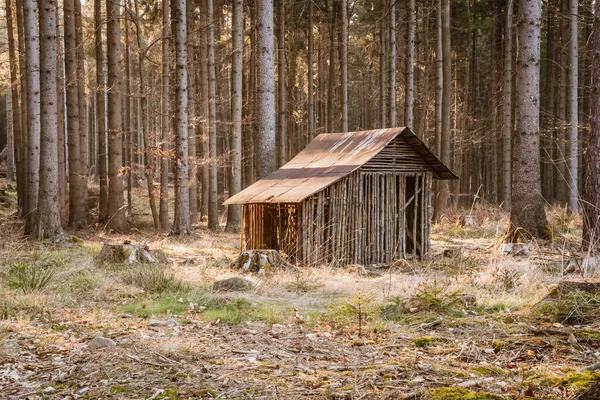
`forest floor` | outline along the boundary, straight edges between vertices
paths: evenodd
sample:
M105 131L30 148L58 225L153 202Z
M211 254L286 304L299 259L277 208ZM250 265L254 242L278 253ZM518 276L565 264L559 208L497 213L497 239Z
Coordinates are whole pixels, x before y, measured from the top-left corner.
M568 267L581 233L581 221L556 208L548 211L557 236L553 242L531 243L528 256L498 255L497 246L507 225L507 215L492 207L476 207L473 213L476 227L458 227L454 216L434 227L433 255L425 261L398 262L391 268L368 268L365 276L358 268L334 269L327 266L290 271L273 271L263 276L245 276L258 284L252 293L213 293L212 283L241 273L227 267L239 254L239 235L209 232L201 223L193 236L181 239L137 229L127 236L114 236L90 229L73 233L82 240L69 246L55 247L26 240L13 208L0 208L0 398L5 399L368 399L570 399L600 377L599 373L581 370L600 361L599 298L572 298L559 302L540 302L555 282L582 277L577 268ZM127 239L167 253L170 262L158 265L118 265L95 260L103 242L120 242Z

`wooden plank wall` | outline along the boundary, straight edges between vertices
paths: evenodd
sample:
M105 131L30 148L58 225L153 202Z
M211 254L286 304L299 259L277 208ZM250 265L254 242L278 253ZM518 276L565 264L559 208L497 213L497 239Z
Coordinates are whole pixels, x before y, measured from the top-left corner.
M429 251L429 241L431 214L431 186L432 176L430 172L417 174L411 173L364 171L360 169L303 202L299 213L300 219L298 234L298 259L301 263L313 265L328 264L335 266L352 263L369 264L388 264L397 259L411 255L418 256L425 254ZM411 199L406 198L406 187L407 177L413 177L416 193ZM407 220L407 207L413 207L410 213L411 221ZM411 245L407 247L407 235L411 236ZM407 193L415 193L414 188ZM410 254L406 253L410 246Z

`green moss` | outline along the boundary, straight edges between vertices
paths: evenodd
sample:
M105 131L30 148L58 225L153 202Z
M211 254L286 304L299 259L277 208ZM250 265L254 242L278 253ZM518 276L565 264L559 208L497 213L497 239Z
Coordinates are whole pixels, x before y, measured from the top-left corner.
M471 373L472 372L479 375L488 376L495 376L502 375L506 374L506 370L505 372L502 368L495 366L492 365L488 366L478 366L471 369Z
M459 388L443 387L445 388L432 389L429 393L430 395L429 400L504 400L504 397L495 394L484 392L473 392L463 388Z
M157 399L170 400L178 400L180 399L179 395L178 390L174 389L167 389L162 392L162 393L158 395Z
M118 385L114 385L110 390L110 392L114 394L123 393L127 391L127 390L124 386Z
M600 340L600 331L588 329L584 329L584 330L577 331L575 334L578 339L596 340Z
M568 374L559 381L558 386L562 388L568 388L577 391L581 391L586 389L600 379L600 372L585 371L583 372L575 372Z
M422 336L424 337L415 338L413 342L414 346L421 348L427 347L434 344L439 342L440 340L441 339L431 336Z
M509 343L506 341L500 340L496 340L492 342L492 349L497 353L501 350L508 346Z

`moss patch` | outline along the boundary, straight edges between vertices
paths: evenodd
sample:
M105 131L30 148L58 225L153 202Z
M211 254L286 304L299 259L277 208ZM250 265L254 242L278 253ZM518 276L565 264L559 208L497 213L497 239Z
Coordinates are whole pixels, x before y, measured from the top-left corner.
M492 365L488 365L490 366L478 366L473 368L472 367L470 371L476 374L484 376L497 376L506 374L506 370L505 372L502 368Z
M484 392L473 392L469 390L462 388L456 388L446 387L444 388L432 389L429 393L430 395L429 400L504 400L504 397L495 394Z

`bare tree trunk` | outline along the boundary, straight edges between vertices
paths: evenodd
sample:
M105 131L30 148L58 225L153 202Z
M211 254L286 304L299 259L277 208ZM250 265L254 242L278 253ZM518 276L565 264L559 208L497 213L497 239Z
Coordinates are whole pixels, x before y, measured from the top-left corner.
M558 88L558 99L557 144L557 160L558 178L556 183L557 189L557 201L562 204L567 204L569 199L568 177L569 173L567 166L567 126L567 111L568 69L568 65L569 27L567 21L566 15L568 11L568 0L561 0L561 11L559 14L560 38L560 61L559 65L560 73Z
M436 57L435 61L436 71L435 114L435 151L439 158L441 154L442 124L442 109L443 87L443 74L442 41L442 0L436 0Z
M410 128L413 128L414 118L414 73L415 49L416 15L415 14L415 0L409 0L407 12L409 21L408 23L407 42L406 71L405 96L405 102L404 125ZM450 61L444 58L444 62L450 63ZM444 132L444 134L448 134L449 130ZM448 41L450 40L448 32ZM448 102L448 111L450 106Z
M387 0L380 0L379 3L380 11L379 28L380 44L379 42L380 50L379 54L380 74L380 90L379 109L380 113L379 117L380 121L379 122L380 128L387 128L387 87L388 87L387 83L388 73L387 69L388 63L387 46L389 31L387 28L386 19L385 17Z
M60 217L58 199L57 115L56 102L57 98L56 71L57 46L56 17L56 4L54 0L39 0L40 62L40 130L41 134L40 147L40 158L41 162L39 186L38 211L36 230L36 235L39 239L48 238L54 240L58 239L63 235Z
M307 84L308 88L307 99L308 108L307 115L307 137L305 141L305 144L310 141L315 137L315 121L314 98L314 59L313 61L314 53L314 19L313 2L309 0L309 20L308 33L307 76Z
M162 1L162 10L162 67L161 116L161 164L160 187L159 216L161 227L165 231L169 229L168 203L169 168L169 142L170 122L169 99L169 67L170 63L169 50L169 41L170 37L169 30L170 22L168 1Z
M132 196L133 182L133 150L132 137L133 133L132 124L132 109L131 104L132 100L131 79L131 65L130 50L129 27L129 19L128 15L130 11L129 8L128 0L123 0L124 4L123 9L127 17L123 19L124 41L125 46L124 57L124 77L125 81L124 110L123 134L125 157L125 171L127 191L127 214L133 221L133 200Z
M28 210L27 181L29 164L27 155L28 143L27 120L28 120L27 99L27 80L26 76L27 72L25 56L26 52L24 38L23 7L23 0L15 0L16 12L18 52L20 101L20 114L19 112L21 130L20 147L20 151L22 158L23 177L22 182L22 191L18 192L21 196L19 211L21 218L25 216Z
M108 213L108 189L107 166L106 124L106 112L105 95L106 89L105 84L104 55L102 41L102 23L101 0L94 0L94 19L95 41L96 73L96 125L98 141L98 158L97 162L98 166L99 182L99 208L98 223L103 224L107 221Z
M596 254L600 248L600 210L598 206L600 203L600 2L596 1L593 7L594 16L592 38L592 50L593 58L592 63L591 114L591 124L586 151L585 176L585 185L584 185L582 206L583 210L583 245Z
M200 43L200 55L199 59L200 65L200 80L201 102L201 115L202 125L201 142L203 166L202 167L202 205L201 210L202 216L207 216L209 207L209 127L210 123L209 118L209 108L208 69L208 19L206 9L206 0L202 0L203 10L201 12L200 26L202 27Z
M567 147L568 167L568 177L569 199L568 204L570 211L577 212L579 207L578 202L578 156L578 70L579 66L578 57L578 0L569 0L570 7L569 11L570 29L569 60L569 99L568 122L569 138Z
M513 58L512 54L513 34L513 0L509 0L506 8L504 42L504 72L503 76L504 80L503 91L504 96L503 103L503 114L504 118L503 127L503 203L505 210L511 210L512 182L512 145L513 139L512 96L512 72Z
M335 87L336 80L335 77L335 36L336 18L337 12L335 6L332 6L331 11L331 18L329 32L330 37L328 81L327 100L327 132L333 132L335 129L334 107ZM386 89L382 87L382 91Z
M341 54L340 59L342 87L341 93L342 101L342 132L348 132L348 17L347 0L340 0L340 8L339 12L341 17L340 41L341 49Z
M266 0L257 0L258 13L257 24L257 113L258 143L256 143L257 175L258 180L264 178L275 169L276 164L274 156L275 152L275 92L273 38L273 8L272 1Z
M81 160L81 151L79 119L77 64L77 51L75 17L74 0L64 0L64 35L65 57L65 75L67 91L66 109L67 113L68 152L69 172L69 226L77 229L87 225L85 195L87 188L87 180Z
M233 0L232 19L232 111L231 144L232 177L230 191L230 196L237 194L242 188L242 108L243 46L243 0ZM237 205L229 205L228 209L226 230L232 232L239 232L241 228L241 206Z
M546 168L544 183L546 200L551 203L556 200L555 191L555 166L554 161L556 132L555 127L556 122L555 107L555 78L557 73L555 49L556 45L555 40L546 40L546 94L545 98L546 102L546 113L549 115L544 119L547 121L546 128L546 148L542 153ZM547 24L546 38L554 38L556 30L555 24L556 22L556 0L548 0L547 11Z
M285 0L278 0L278 33L277 37L278 45L278 61L277 78L278 100L278 124L276 141L277 161L277 167L284 166L286 159L286 150L287 138L286 127L287 121L286 98L286 53L285 44L286 40L285 29Z
M84 174L84 178L87 187L87 180L90 163L89 164L88 130L86 124L86 100L85 83L86 77L84 59L85 59L84 48L82 19L81 4L81 0L74 0L74 14L75 22L76 42L77 50L76 48L77 65L76 69L77 83L78 106L80 146L81 156L80 155L81 169L81 173ZM87 195L87 188L83 193L84 197L83 202L86 203Z
M188 137L187 66L186 40L187 36L186 23L186 0L171 0L173 37L175 45L176 69L175 112L174 129L176 144L176 171L175 194L175 211L171 234L178 235L191 234L189 209L188 164L189 160Z
M23 5L24 28L26 52L27 84L27 109L29 110L27 122L28 143L27 154L28 161L27 178L27 184L28 208L25 215L25 233L30 234L34 233L34 227L37 220L37 214L39 182L40 156L40 79L39 56L39 40L36 13L36 2L33 0L24 0Z
M106 230L116 232L127 232L129 228L125 213L123 193L123 182L120 172L122 165L122 151L123 139L121 109L122 103L121 92L122 88L121 77L122 72L121 61L121 54L120 3L108 1L106 14L107 18L107 85L108 97L107 110L108 160L108 181L109 185L108 202L108 217Z
M60 217L61 221L64 227L68 221L67 209L68 205L67 186L66 155L65 104L65 89L64 66L64 54L62 46L63 38L60 34L60 28L61 24L59 16L58 6L55 6L56 18L55 16L57 41L56 74L57 106L57 122L58 136L57 140L58 152L58 190Z
M520 228L525 232L516 232L514 236L521 235L547 237L547 225L543 199L541 192L541 184L539 142L540 135L539 124L539 79L541 9L541 2L534 0L524 0L519 4L518 11L519 24L518 29L518 51L515 105L515 116L516 120L512 191L511 227L515 229Z
M7 152L7 178L8 182L13 182L15 178L14 173L15 169L14 146L14 118L12 114L13 110L12 101L12 95L13 91L12 84L12 77L11 79L11 84L8 85L6 95L6 104L7 136L7 142L6 146Z
M389 100L389 123L391 128L397 126L396 88L396 15L395 0L392 0L392 4L390 5L389 16L389 40L390 38L389 47L389 69L388 88L389 92L388 96Z
M195 36L194 32L195 26L194 0L187 0L186 5L187 9L186 13L187 35L187 53L188 65L193 66L187 70L188 78L188 89L187 93L188 99L188 134L189 156L189 166L188 175L190 223L194 224L198 222L198 192L197 177L198 173L197 162L197 122L196 93L195 56Z
M451 138L450 134L451 128L452 84L451 77L452 66L451 62L450 23L450 0L442 0L442 97L442 120L441 127L440 156L441 160L448 165L450 164L450 146ZM435 206L435 216L437 220L445 210L448 204L449 187L447 181L442 181L438 184L439 192L437 195Z
M217 143L216 120L216 82L215 59L215 45L213 4L213 0L206 0L207 8L208 29L207 42L208 64L208 102L209 138L208 142L209 154L209 161L208 204L208 228L216 231L220 230L218 207L217 157ZM275 153L271 153L272 158Z
M144 61L147 49L146 44L142 37L138 0L134 0L135 7L136 27L136 32L138 48L139 84L139 89L141 100L141 121L142 137L146 154L144 159L145 163L145 175L150 206L153 219L154 228L157 232L160 228L160 221L156 203L156 196L154 186L154 174L155 168L154 161L154 157L149 150L151 147L150 130L146 129L148 118L148 114L147 110L148 104L148 94L146 91L145 82Z

